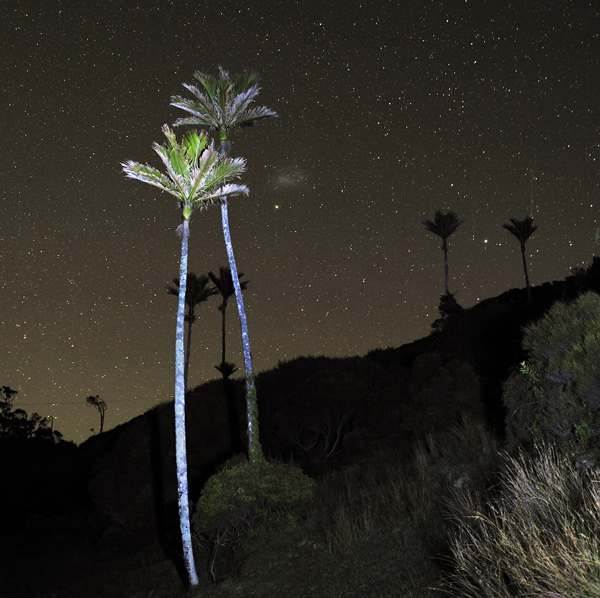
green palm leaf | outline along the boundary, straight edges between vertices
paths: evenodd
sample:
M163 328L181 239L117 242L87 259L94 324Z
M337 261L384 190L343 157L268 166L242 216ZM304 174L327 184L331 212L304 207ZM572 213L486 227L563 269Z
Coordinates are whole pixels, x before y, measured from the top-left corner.
M245 161L242 157L233 159L220 157L212 143L208 146L206 134L194 131L188 133L179 144L174 134L168 126L164 125L162 130L168 141L163 145L154 142L153 148L164 164L166 171L162 172L151 166L130 161L121 164L126 176L153 185L174 196L180 201L185 219L189 218L194 207L202 208L228 195L248 194L248 188L244 185L236 184L231 182L245 171Z
M194 73L194 77L201 87L184 83L185 88L193 94L193 99L184 98L180 96L173 96L170 104L187 112L192 116L180 118L175 121L174 126L187 125L194 125L205 126L218 131L227 131L231 128L250 125L257 120L278 116L275 112L265 107L250 107L260 90L257 73L245 73L232 76L220 67L218 77L198 72Z

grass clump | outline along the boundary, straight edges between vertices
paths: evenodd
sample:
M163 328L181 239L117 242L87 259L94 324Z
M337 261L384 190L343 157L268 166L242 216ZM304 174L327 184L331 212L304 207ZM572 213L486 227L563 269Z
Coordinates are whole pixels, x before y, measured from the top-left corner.
M566 596L573 598L600 598L600 547L597 536L600 525L600 505L599 470L578 468L573 460L551 446L538 447L532 457L522 453L513 457L507 457L500 482L493 493L478 497L467 489L457 489L450 503L456 528L452 534L451 548L454 571L447 581L447 588L452 595L468 598L490 598Z

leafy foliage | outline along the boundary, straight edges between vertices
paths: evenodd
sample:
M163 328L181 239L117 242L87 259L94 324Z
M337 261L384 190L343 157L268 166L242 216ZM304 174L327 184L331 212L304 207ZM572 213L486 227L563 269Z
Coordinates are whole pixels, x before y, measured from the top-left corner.
M250 462L245 459L241 462L233 460L208 480L196 505L192 521L195 533L221 545L235 545L247 537L251 531L265 526L276 517L294 517L311 499L316 484L297 467L280 463L262 461Z
M506 420L508 440L513 444L520 441L529 442L546 438L572 449L586 450L591 440L600 437L600 296L592 291L581 296L571 303L556 302L543 318L527 327L524 333L523 348L528 351L528 359L509 378L504 385L503 400L507 411Z
M166 168L164 173L153 167L132 161L128 161L122 164L126 176L147 183L175 196L181 204L184 218L189 219L193 208L205 208L208 204L221 202L225 196L241 193L248 194L248 188L244 185L234 184L229 182L243 173L245 169L245 160L241 158L229 159L220 159L212 144L208 143L207 137L203 132L191 131L184 136L181 142L177 142L174 132L165 124L162 130L167 139L164 145L153 143L153 149L161 159Z
M258 74L250 72L231 75L219 66L219 73L217 77L200 72L194 73L194 77L200 86L184 84L185 88L193 94L193 100L177 96L172 97L171 105L183 109L192 116L178 119L174 126L185 125L200 125L225 133L232 128L244 126L251 126L256 120L278 116L275 112L265 107L258 107L251 105L261 89L258 86Z
M252 125L257 120L278 116L266 107L256 107L252 105L259 92L257 73L247 72L237 75L231 75L220 66L217 78L197 71L194 76L202 88L187 84L183 85L194 95L194 99L190 100L177 96L172 98L171 105L182 109L193 116L177 119L175 126L190 124L208 127L218 132L221 156L226 157L230 151L231 145L228 139L228 134L231 129ZM227 199L223 198L221 202L222 225L229 264L233 281L240 320L245 372L248 454L251 461L264 459L259 437L259 431L255 381L245 307L231 239ZM223 353L221 370L225 381L233 369L226 366L226 361Z

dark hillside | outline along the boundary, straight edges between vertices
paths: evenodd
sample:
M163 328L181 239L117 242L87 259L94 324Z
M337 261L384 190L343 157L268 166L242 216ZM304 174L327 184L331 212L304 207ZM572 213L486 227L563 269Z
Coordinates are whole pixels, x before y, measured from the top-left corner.
M555 301L570 299L587 290L600 291L600 260L595 257L591 267L564 280L533 287L533 303L528 302L525 290L511 290L464 310L451 296L442 298L439 317L429 336L398 348L378 348L359 358L303 357L284 362L257 377L261 441L269 457L298 462L309 475L318 478L333 472L356 470L385 450L408 459L416 442L432 431L444 431L466 414L487 420L502 437L504 421L500 401L502 383L523 358L520 345L523 326L541 317ZM176 501L173 404L169 401L112 430L93 437L78 447L68 443L49 450L32 442L22 446L3 444L0 456L3 484L0 505L2 532L0 557L7 569L4 573L6 596L76 596L90 579L95 579L83 596L119 596L110 589L116 571L139 571L135 581L144 597L155 587L157 570L177 580L179 545ZM192 504L198 497L204 483L220 463L236 452L236 442L243 441L245 420L242 382L236 379L229 389L229 404L221 380L214 380L187 393L189 479Z

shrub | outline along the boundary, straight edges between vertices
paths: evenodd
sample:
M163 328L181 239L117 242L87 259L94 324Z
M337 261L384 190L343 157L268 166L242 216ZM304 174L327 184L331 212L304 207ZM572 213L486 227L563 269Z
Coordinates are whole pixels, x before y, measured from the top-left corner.
M527 361L521 364L520 370L513 372L504 385L503 400L506 410L506 426L509 443L540 441L546 439L556 442L559 446L580 451L587 450L591 440L597 440L600 436L600 296L590 291L568 304L560 302L553 305L545 316L525 329L522 346L528 352Z
M412 409L406 409L403 427L420 434L441 426L446 426L449 421L460 421L461 414L468 413L478 418L483 415L484 408L481 396L481 383L472 366L465 360L454 358L446 361L437 353L423 353L416 358L412 367L409 380L411 389Z
M597 534L600 524L600 503L599 470L577 468L568 458L551 447L537 448L533 458L524 455L507 458L500 483L486 505L465 488L456 491L451 503L457 529L452 533L451 548L454 571L447 580L446 589L453 595L468 598L490 598L566 596L577 598L600 598L600 554L598 548Z
M192 521L195 533L219 546L240 544L251 535L273 522L282 520L293 523L295 517L312 497L315 483L297 467L280 463L261 461L254 463L245 460L228 464L208 480L196 505Z

